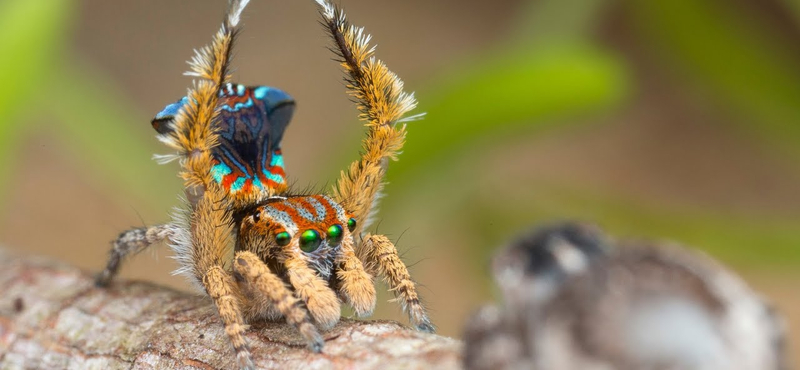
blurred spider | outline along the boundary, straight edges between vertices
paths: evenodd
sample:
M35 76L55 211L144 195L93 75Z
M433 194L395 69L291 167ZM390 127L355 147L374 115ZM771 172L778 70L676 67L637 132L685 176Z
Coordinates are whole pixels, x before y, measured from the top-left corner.
M281 138L295 108L291 97L280 90L263 86L251 87L229 83L228 66L241 12L249 0L231 0L224 23L211 44L197 52L188 74L198 78L186 97L160 111L152 122L160 140L179 152L173 155L158 157L163 162L179 159L188 203L170 223L125 231L113 243L106 269L98 275L97 284L106 286L116 273L123 259L163 240L167 240L181 266L176 272L186 274L208 294L216 306L235 351L240 368L254 368L244 333L248 321L283 317L301 333L311 350L320 352L324 344L317 328L330 328L340 319L340 300L353 307L359 317L372 314L376 298L372 275L383 275L416 329L433 333L433 328L405 265L387 236L362 233L374 211L389 159L396 159L405 137L405 123L415 117L402 117L417 105L413 95L404 92L402 81L381 62L374 58L369 35L346 22L343 11L323 0L318 0L325 28L333 40L335 53L346 74L348 92L355 100L368 129L361 157L346 169L329 195L296 195L288 191L280 148Z
M566 222L542 227L524 235L496 254L491 269L505 301L502 306L483 306L469 321L465 331L464 367L469 370L498 369L554 369L567 370L622 369L651 369L786 370L785 326L781 316L737 275L707 256L673 244L641 241L620 241L609 238L597 227L585 223Z

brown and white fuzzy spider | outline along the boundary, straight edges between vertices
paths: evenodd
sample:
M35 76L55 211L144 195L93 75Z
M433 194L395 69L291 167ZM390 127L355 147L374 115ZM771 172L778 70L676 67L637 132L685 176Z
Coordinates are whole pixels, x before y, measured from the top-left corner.
M597 227L583 223L568 222L542 227L524 236L499 252L494 259L492 270L504 299L503 307L486 306L470 319L465 333L464 366L467 370L500 369L555 369L566 370L645 369L696 370L703 369L734 370L786 370L785 326L779 314L735 274L705 255L675 245L646 242L621 242L610 239Z
M329 328L339 321L341 300L351 306L358 316L369 316L373 310L376 298L372 275L382 274L416 329L429 332L434 330L407 270L387 236L363 233L375 206L389 159L395 160L405 140L405 114L417 105L413 95L403 92L403 82L377 58L363 29L348 24L342 11L324 0L318 0L325 28L334 41L334 51L346 73L347 89L356 102L368 129L361 157L346 169L329 195L296 195L288 193L279 144L295 106L289 95L269 87L248 87L229 83L229 60L238 29L240 15L249 0L232 0L221 28L210 45L195 53L189 74L197 78L185 98L168 106L152 120L160 140L178 152L161 160L179 159L188 204L170 223L125 231L114 241L107 267L97 278L98 285L108 285L124 258L166 239L181 266L177 272L185 273L212 298L232 342L240 368L254 368L245 336L246 322L283 317L301 333L311 350L320 352L324 344L317 328Z

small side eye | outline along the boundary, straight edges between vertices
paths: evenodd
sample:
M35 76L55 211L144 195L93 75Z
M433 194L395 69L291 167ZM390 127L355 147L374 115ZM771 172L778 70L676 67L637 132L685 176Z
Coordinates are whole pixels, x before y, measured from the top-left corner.
M305 231L301 234L300 241L300 249L305 252L308 253L312 252L319 248L321 242L321 238L319 232L310 229Z
M329 227L327 232L328 234L327 238L330 245L336 245L340 244L343 238L343 229L341 225L336 224Z
M259 222L261 217L261 212L262 211L258 210L252 216L254 222Z
M275 237L276 243L280 246L284 246L288 245L291 240L291 235L287 232L279 232Z
M348 221L347 226L349 231L352 232L355 230L357 224L355 218L350 218Z

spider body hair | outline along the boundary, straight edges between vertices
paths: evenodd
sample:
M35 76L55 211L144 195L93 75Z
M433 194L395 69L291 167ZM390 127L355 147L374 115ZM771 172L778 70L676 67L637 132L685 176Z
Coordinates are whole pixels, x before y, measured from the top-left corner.
M395 247L385 236L362 234L380 193L388 160L397 158L405 137L404 115L416 105L413 94L404 93L402 81L374 56L363 29L348 25L342 12L325 1L317 0L347 77L349 94L355 99L368 129L360 159L343 172L331 194L291 194L284 171L280 142L294 110L294 101L283 91L263 86L250 87L230 83L229 62L241 12L248 0L232 0L222 27L208 46L197 51L187 75L197 78L186 96L158 113L152 123L159 140L176 150L176 154L156 157L161 163L179 159L187 203L174 214L172 223L126 231L114 242L107 267L97 278L98 285L106 285L118 270L122 259L166 239L181 267L175 272L187 275L213 300L235 351L239 369L255 368L244 334L250 320L283 318L298 330L312 351L320 352L324 344L317 328L328 329L339 321L341 302L350 305L360 317L372 314L376 298L373 275L382 274L417 330L434 331L408 272Z

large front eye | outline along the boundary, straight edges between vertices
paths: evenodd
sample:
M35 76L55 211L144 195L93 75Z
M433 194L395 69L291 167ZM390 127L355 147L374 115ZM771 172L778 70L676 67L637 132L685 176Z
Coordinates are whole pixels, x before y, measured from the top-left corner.
M306 230L301 234L300 241L300 249L305 252L308 253L312 252L319 248L322 239L319 233L315 230Z
M276 243L280 246L284 246L288 245L291 240L291 235L287 232L279 232L275 237Z
M336 245L340 244L343 238L343 226L336 224L328 227L328 234L327 238L329 242L329 245Z

